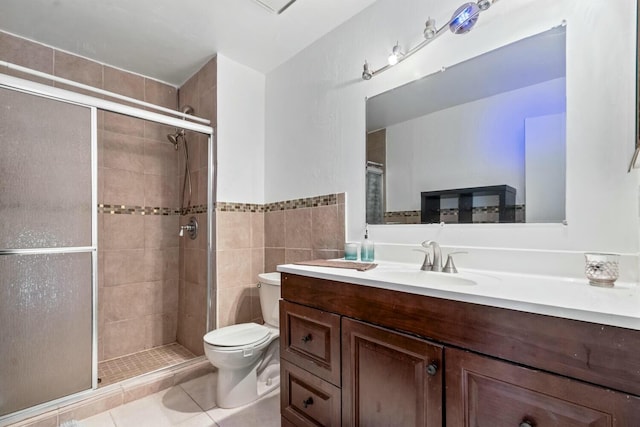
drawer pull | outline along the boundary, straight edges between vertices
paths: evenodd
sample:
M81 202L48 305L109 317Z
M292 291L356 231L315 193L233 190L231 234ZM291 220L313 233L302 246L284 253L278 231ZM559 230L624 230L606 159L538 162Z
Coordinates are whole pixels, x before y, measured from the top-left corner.
M535 425L531 422L527 420L523 420L519 425L519 427L535 427Z
M308 397L307 399L303 400L303 406L305 409L309 407L308 406L312 405L314 402L312 397Z
M306 342L312 341L312 335L310 334L308 334L301 338L301 341L304 343L308 343Z
M432 376L436 375L436 374L438 370L438 366L436 363L432 363L427 366L426 370L428 374L428 375ZM519 426L522 427L524 426Z

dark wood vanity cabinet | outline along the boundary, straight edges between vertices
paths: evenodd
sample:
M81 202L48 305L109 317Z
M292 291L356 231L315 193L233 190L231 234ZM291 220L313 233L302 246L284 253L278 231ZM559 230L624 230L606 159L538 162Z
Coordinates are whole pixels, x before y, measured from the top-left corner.
M282 273L282 300L280 308L281 348L281 413L283 426L388 426L507 427L640 426L640 331L626 329L351 284Z
M616 426L640 426L640 401L624 394L613 392L604 388L482 356L462 350L446 348L446 427L483 427L506 426L526 427L543 426L568 427Z
M410 427L442 425L442 400L443 384L442 363L443 347L427 341L343 317L342 322L342 426L403 426Z

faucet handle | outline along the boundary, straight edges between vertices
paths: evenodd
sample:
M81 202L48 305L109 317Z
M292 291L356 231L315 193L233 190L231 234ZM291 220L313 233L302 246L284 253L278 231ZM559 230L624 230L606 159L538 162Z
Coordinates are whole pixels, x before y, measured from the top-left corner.
M419 249L413 249L413 251L422 252L425 254L425 257L422 265L420 269L423 271L431 271L433 265L431 261L429 252L425 250Z
M465 254L468 252L462 251L455 251L457 252L452 252L448 254L447 260L445 265L443 268L443 272L450 273L458 273L458 271L456 267L455 266L453 259L453 255L458 254Z

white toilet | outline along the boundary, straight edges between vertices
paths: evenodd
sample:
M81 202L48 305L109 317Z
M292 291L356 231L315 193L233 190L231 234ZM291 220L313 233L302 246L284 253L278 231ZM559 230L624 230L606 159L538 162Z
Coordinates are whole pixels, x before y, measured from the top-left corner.
M228 326L207 333L204 337L204 350L208 360L218 369L217 394L217 405L222 408L232 408L249 403L278 387L280 382L279 369L279 322L280 272L259 274L259 295L262 312L265 324L246 323Z

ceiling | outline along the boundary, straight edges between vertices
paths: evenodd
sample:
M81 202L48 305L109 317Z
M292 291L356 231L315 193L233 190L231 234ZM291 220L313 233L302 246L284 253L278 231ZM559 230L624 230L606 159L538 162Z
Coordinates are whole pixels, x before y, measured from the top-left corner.
M217 53L265 74L285 61L377 0L297 0L278 15L252 0L7 0L0 0L0 30L7 32L91 59L179 86Z

